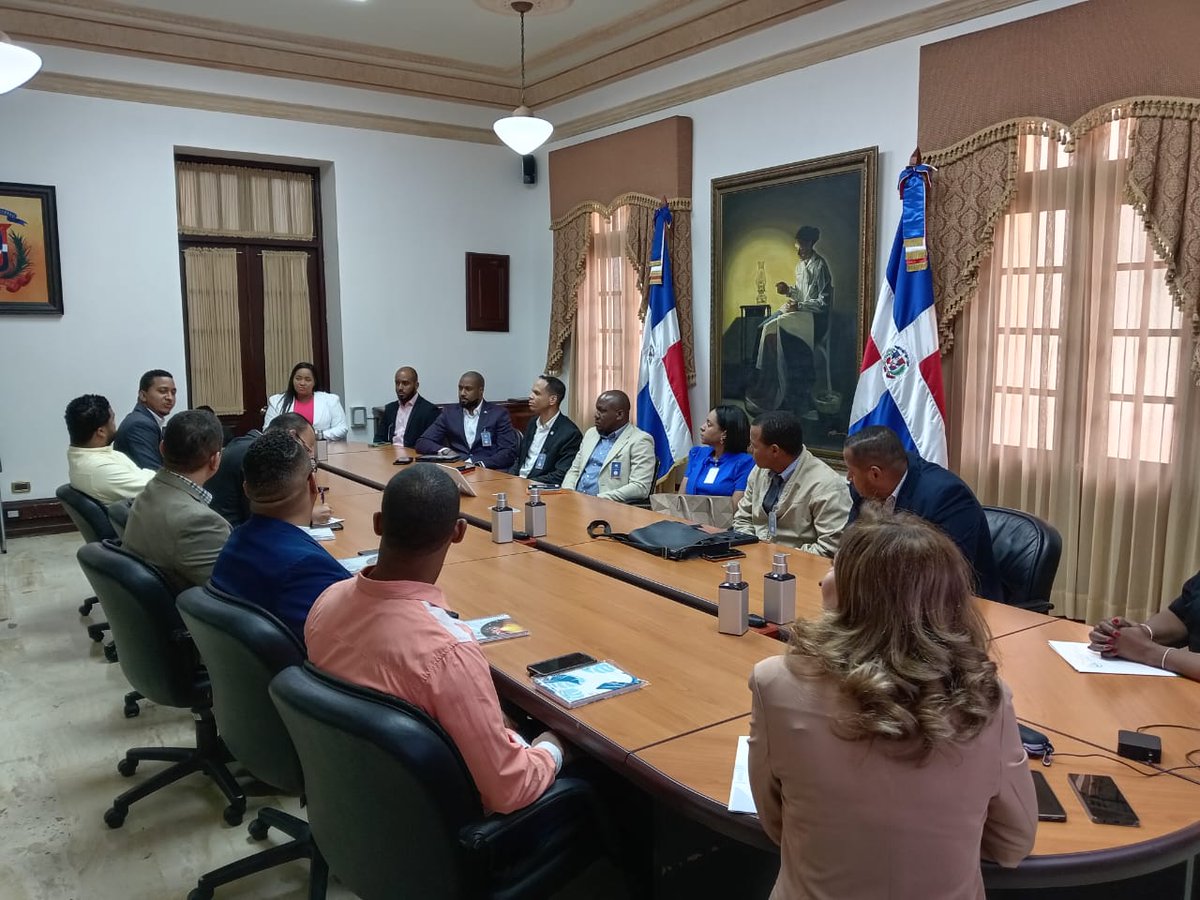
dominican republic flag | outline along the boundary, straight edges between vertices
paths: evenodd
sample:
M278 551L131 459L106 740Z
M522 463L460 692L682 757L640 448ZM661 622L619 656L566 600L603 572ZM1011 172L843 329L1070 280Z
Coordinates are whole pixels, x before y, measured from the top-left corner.
M654 437L658 465L657 478L663 477L678 460L686 457L692 444L689 407L683 350L676 307L670 260L666 245L666 228L673 219L666 203L656 213L649 276L649 298L647 314L643 327L639 383L637 398L637 426Z
M868 426L885 425L896 432L906 447L917 452L923 459L945 466L947 462L944 397L932 279L925 236L925 208L930 166L914 165L905 168L899 179L902 213L874 318L851 411L849 434Z

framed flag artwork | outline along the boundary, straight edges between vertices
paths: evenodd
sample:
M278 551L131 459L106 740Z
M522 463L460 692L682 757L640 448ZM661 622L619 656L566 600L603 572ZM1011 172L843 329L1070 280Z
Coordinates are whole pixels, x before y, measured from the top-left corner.
M61 315L63 311L62 291L59 258L55 189L51 186L6 183L0 182L0 313L21 314Z
M878 147L868 148L712 180L712 220L711 403L743 406L750 418L768 410L789 410L802 418L806 446L816 455L840 462L874 304Z

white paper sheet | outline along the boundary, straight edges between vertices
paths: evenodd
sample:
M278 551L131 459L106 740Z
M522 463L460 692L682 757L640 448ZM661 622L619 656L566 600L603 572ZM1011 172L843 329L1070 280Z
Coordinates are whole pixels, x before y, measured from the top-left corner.
M351 575L356 574L364 568L376 564L378 557L377 553L341 559L337 560Z
M732 812L756 814L756 808L750 787L748 770L749 736L739 736L734 765L728 809Z
M1176 677L1175 673L1152 666L1120 659L1106 658L1089 649L1087 643L1049 640L1049 646L1077 671L1084 673L1159 676Z
M312 527L308 528L301 528L315 540L320 541L330 541L335 540L335 534L329 527Z

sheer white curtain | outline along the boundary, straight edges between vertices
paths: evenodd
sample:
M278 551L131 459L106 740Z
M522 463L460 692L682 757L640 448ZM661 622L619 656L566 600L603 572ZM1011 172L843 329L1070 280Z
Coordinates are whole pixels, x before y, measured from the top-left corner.
M268 395L285 390L291 370L297 362L312 361L313 349L308 271L309 253L302 251L264 251L262 252L263 292L264 356L267 391Z
M239 308L238 250L230 248L190 248L184 251L188 345L189 351L189 380L194 405L210 405L218 415L244 413Z
M636 287L636 275L624 252L623 246L629 208L620 206L609 219L598 213L591 215L591 246L587 254L585 275L579 293L571 371L571 416L582 429L589 427L596 397L605 390L622 389L635 403L639 372L641 323L638 317L640 295Z
M178 161L176 167L178 220L180 234L310 240L314 234L313 207L313 176L305 173L240 166Z
M1067 153L1056 130L1026 137L1020 147L1016 198L998 226L994 250L981 274L979 292L956 324L956 349L949 361L951 461L985 504L1020 508L1048 520L1062 533L1064 546L1053 598L1058 613L1091 621L1118 613L1141 619L1166 605L1200 564L1200 507L1195 462L1200 456L1200 392L1189 378L1187 333L1165 285L1165 265L1156 258L1140 220L1124 196L1129 134L1136 121L1124 118L1079 136L1073 153Z

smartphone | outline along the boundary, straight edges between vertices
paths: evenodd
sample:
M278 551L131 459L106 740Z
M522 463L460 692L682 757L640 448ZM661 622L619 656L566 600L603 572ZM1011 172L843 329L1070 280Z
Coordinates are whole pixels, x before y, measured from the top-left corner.
M1064 822L1067 817L1065 811L1042 772L1034 770L1032 774L1035 787L1038 809L1038 821Z
M331 522L328 526L332 531L336 531L343 530L344 526L344 522Z
M1068 774L1068 781L1093 822L1100 824L1107 824L1127 826L1140 826L1140 821L1111 777L1104 775Z
M575 652L529 664L526 669L531 676L541 676L554 674L562 671L596 662L596 658L582 652Z
M746 553L730 546L729 548L717 548L700 554L701 558L711 561L723 561L727 560L745 558Z

